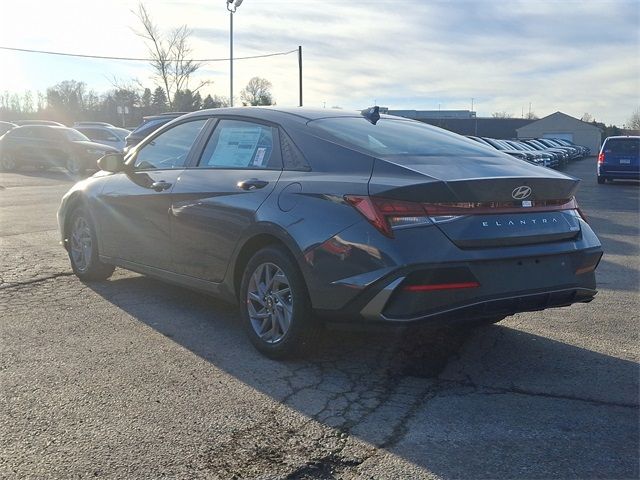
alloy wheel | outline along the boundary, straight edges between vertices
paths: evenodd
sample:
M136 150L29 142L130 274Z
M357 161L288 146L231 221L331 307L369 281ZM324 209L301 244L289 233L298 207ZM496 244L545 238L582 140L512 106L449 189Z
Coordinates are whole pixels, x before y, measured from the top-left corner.
M16 167L16 163L14 159L12 157L5 154L0 160L0 166L2 170L9 171L14 170Z
M281 268L272 263L263 263L258 266L253 273L248 284L246 301L250 320L253 329L260 339L269 344L279 343L285 336L291 327L293 308L293 298L289 280Z
M67 159L66 163L66 167L67 171L73 175L80 173L81 169L79 161L74 157L71 157Z
M90 226L85 218L81 216L77 216L74 222L70 238L71 255L76 268L81 272L86 272L92 257L92 242Z

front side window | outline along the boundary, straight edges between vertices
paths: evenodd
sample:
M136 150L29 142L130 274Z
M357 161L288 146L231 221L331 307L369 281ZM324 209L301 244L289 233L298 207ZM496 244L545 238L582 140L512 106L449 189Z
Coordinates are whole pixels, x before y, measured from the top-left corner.
M273 150L274 142L274 135L271 127L245 121L229 120L224 119L219 122L206 145L198 166L204 168L251 169L264 169L278 167L275 163Z
M164 132L142 147L137 153L134 166L137 169L172 169L184 167L189 153L194 143L207 120L201 119L182 123Z

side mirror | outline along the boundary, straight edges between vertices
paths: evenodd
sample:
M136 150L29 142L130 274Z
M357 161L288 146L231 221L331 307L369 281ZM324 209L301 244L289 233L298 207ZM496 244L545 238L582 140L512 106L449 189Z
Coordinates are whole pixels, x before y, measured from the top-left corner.
M107 153L97 161L97 165L101 170L114 173L122 171L125 169L124 156L120 153Z

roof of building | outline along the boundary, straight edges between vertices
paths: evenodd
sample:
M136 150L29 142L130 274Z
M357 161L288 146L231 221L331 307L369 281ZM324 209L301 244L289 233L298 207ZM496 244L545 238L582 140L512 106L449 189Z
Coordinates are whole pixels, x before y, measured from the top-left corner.
M538 120L533 121L526 125L517 128L517 131L521 131L525 130L529 128L538 128L546 123L552 122L558 120L568 121L575 124L575 127L583 130L586 129L593 129L599 132L602 130L599 127L591 123L585 122L579 119L559 111L555 112Z

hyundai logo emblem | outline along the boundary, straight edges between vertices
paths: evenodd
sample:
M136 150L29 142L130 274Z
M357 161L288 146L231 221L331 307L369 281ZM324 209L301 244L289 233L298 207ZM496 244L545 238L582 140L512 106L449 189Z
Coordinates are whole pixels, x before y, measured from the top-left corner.
M524 185L522 186L516 187L512 192L512 197L517 200L522 200L527 198L531 195L532 191L532 189L528 186Z

